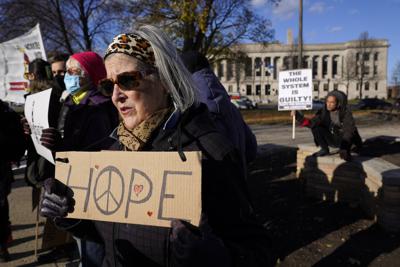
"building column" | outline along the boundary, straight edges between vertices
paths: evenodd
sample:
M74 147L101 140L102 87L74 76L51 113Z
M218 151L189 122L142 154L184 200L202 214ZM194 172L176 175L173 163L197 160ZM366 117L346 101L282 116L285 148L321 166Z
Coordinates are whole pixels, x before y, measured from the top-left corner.
M343 77L342 68L343 55L342 57L340 54L337 58L337 78L340 79Z
M319 80L322 80L323 78L322 71L323 59L323 55L319 55L318 58L318 65L317 67L318 71L317 76Z
M332 81L333 77L333 67L332 69L333 65L332 67L333 61L333 57L330 55L328 55L327 62L327 78L331 79Z

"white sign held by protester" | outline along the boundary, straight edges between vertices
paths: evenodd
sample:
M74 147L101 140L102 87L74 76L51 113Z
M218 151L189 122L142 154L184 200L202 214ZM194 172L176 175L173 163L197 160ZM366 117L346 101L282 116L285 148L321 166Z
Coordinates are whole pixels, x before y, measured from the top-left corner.
M41 145L40 138L42 134L43 129L49 128L48 119L48 113L50 97L52 89L49 89L44 91L37 93L29 95L26 99L25 106L25 116L29 124L31 131L31 137L34 144L36 150L38 154L44 157L45 159L54 164L54 159L51 151L45 147Z
M302 110L312 110L312 89L313 85L312 78L312 73L311 69L299 69L297 70L292 70L279 72L279 86L278 109L279 111Z
M0 99L11 102L22 104L24 103L24 98L25 90L28 86L28 81L24 77L24 73L28 72L28 67L30 62L37 58L41 58L46 61L46 56L41 35L39 24L38 24L28 32L18 37L0 44Z

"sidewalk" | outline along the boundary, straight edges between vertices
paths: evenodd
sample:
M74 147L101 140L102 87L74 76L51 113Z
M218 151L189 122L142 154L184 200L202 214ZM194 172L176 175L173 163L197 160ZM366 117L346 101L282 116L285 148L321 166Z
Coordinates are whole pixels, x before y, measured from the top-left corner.
M23 174L18 174L14 176L16 181L13 184L12 192L8 197L10 205L10 214L12 226L13 241L12 242L9 249L11 261L6 263L0 263L0 267L7 266L66 266L77 266L77 264L68 264L68 262L59 262L48 264L39 265L34 255L35 245L36 210L32 212L31 205L31 194L32 190L31 187L27 186L23 178ZM45 219L40 217L39 222L39 234L38 247L40 252L43 230Z

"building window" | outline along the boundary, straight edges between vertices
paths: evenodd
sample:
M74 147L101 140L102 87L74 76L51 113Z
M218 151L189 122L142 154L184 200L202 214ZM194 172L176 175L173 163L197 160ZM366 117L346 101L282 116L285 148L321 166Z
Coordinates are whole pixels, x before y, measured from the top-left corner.
M374 65L373 70L373 74L376 75L378 74L378 66L376 65Z
M259 84L257 84L255 88L256 88L256 95L261 95L261 85Z
M283 69L285 70L289 70L290 68L290 57L283 57Z
M338 61L339 57L340 56L336 55L333 57L332 66L332 74L334 78L337 75L338 71Z
M314 83L314 91L319 91L319 88L318 83Z
M364 53L363 56L363 60L365 61L369 61L370 55L370 53Z
M358 91L360 87L360 84L358 82L356 85L356 91Z
M328 91L328 87L329 89L328 85L330 84L326 83L323 85L323 90L326 91Z
M366 82L365 85L365 90L368 91L369 89L369 82Z
M230 85L228 87L228 92L231 93L232 93L233 89L233 87L234 86Z
M218 77L219 78L223 77L224 76L223 69L223 65L222 63L218 63L217 67Z
M277 58L274 58L274 62L273 66L274 64L273 75L273 79L275 79L276 81L277 77L277 65L278 65L277 63L279 59L279 57L275 57Z
M378 54L380 53L376 52L374 55L374 60L377 61L378 61Z
M252 85L246 85L246 95L252 95Z
M308 62L309 56L305 56L303 57L302 68L308 68L309 66L308 67Z
M337 91L338 89L338 84L336 83L334 83L334 87L333 90Z
M231 80L233 76L233 65L231 60L228 60L227 63L227 80Z
M262 62L261 58L257 57L256 59L255 57L255 75L259 77L260 75L261 77Z
M252 59L248 57L245 60L245 76L248 77L252 77Z
M265 59L264 57L265 74L265 76L270 76L271 74L272 67L271 63L271 59L270 57L266 57Z
M378 89L378 82L375 82L375 91L379 90Z
M314 56L312 62L312 68L313 78L315 78L318 74L318 56Z
M323 76L324 77L328 75L328 56L324 56L323 59L323 64L322 68L323 66L322 70Z
M266 84L265 87L265 95L270 95L271 93L271 89L270 91L271 87L270 89L270 84Z
M364 73L365 75L369 75L370 73L370 66L364 66Z

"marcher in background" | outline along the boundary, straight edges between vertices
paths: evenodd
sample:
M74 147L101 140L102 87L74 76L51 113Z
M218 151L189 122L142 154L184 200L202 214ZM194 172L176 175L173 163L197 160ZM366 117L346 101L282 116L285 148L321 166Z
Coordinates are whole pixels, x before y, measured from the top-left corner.
M126 151L176 151L182 160L186 160L185 151L202 151L202 220L199 228L179 220L172 220L172 228L96 221L63 219L73 208L74 199L69 193L70 189L57 180L47 180L41 206L41 215L54 218L58 225L66 227L71 231L87 239L103 240L105 245L105 258L101 266L271 266L270 252L271 246L266 237L263 227L255 223L251 218L251 207L244 191L246 186L241 167L241 158L237 151L214 126L207 107L203 104L199 104L196 98L196 89L190 74L182 63L176 50L166 35L157 28L149 25L140 27L135 33L117 35L108 47L105 58L108 79L100 81L100 88L105 94L112 95L112 99L120 114L122 121L110 137L113 143L108 149Z
M68 60L69 56L68 54L60 53L56 53L50 58L51 68L53 76L54 77L58 76L63 77L65 76L66 70L66 61Z
M73 54L66 63L67 71L64 78L67 96L59 114L57 127L53 127L43 130L41 141L43 145L53 151L96 151L100 149L99 144L106 139L118 123L118 114L109 97L103 95L96 89L100 80L106 77L106 72L102 58L97 54L93 52L83 52L81 53ZM89 240L82 240L78 239L78 244L81 254L81 262L83 267L100 266L103 258L104 251L102 242L93 242Z
M192 74L192 78L196 86L199 99L199 101L206 104L210 112L218 130L231 141L235 148L237 148L246 162L244 163L249 163L255 159L257 151L257 142L255 136L243 119L238 109L231 103L230 98L225 89L213 72L207 59L205 56L196 51L190 51L183 53L182 58L183 62L187 68Z
M50 127L57 127L57 122L61 106L60 99L62 93L65 88L63 81L52 75L52 69L53 65L41 59L34 59L29 65L29 72L24 75L29 81L28 93L26 96L52 88L49 102L48 121ZM37 154L36 150L30 136L31 132L27 120L23 117L21 120L25 132L28 145L27 162L27 166L25 170L25 179L32 188L32 211L37 207L41 192L41 188L45 179L50 177L54 177L55 170L54 165L41 156ZM52 248L48 252L39 254L38 262L42 263L49 262L53 262L61 258L69 257L68 252L63 245L54 247L46 243L49 232L54 235L53 238L60 240L66 240L71 239L65 231L58 231L54 229L55 227L51 220L47 220L44 227L43 236L44 241L41 248ZM61 75L61 64L57 65L59 75Z
M357 129L352 113L347 104L347 95L340 91L335 90L329 93L326 98L324 108L318 111L313 118L309 119L306 118L299 112L294 113L292 110L292 116L296 113L296 120L303 126L311 128L316 145L321 147L320 151L316 152L314 156L324 156L329 155L329 146L340 148L339 153L341 158L347 161L351 160L350 150L352 145L355 145L356 151L360 151L362 145L362 141Z
M38 189L41 187L43 181L47 178L51 177L54 173L54 167L50 164L48 164L46 159L37 154L36 150L30 136L31 132L26 118L23 117L21 120L27 140L27 166L25 170L25 180L31 185ZM52 75L50 63L41 59L36 59L29 63L28 73L24 73L24 77L29 80L29 84L26 96L43 91L54 87L53 77ZM49 125L56 123L50 119L53 113L49 112Z
M23 129L20 123L20 116L14 111L4 102L0 100L0 180L0 262L5 262L10 260L8 249L8 243L12 240L11 233L11 224L9 220L9 205L7 197L11 190L11 184L13 180L13 175L11 167L11 162L18 162L24 154L26 148L26 144Z

